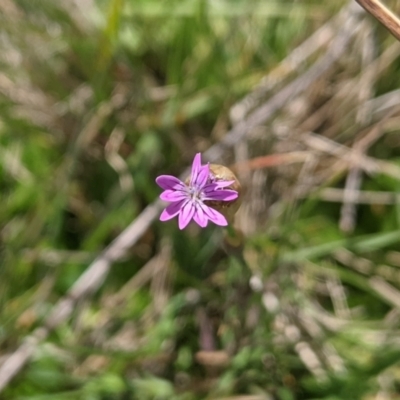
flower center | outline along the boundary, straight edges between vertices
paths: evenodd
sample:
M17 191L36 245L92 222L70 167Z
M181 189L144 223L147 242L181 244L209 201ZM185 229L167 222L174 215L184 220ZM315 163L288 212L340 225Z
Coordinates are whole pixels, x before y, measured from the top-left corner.
M195 188L197 187L189 186L188 189L188 193L192 201L201 201L201 197L202 193L201 194L201 189Z

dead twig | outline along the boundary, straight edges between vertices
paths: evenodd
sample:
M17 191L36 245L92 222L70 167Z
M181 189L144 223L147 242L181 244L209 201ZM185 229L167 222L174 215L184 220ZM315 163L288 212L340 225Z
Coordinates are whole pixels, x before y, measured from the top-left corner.
M359 4L368 12L386 27L392 34L396 39L400 41L400 21L398 17L390 10L386 6L382 4L380 0L356 0L358 4Z

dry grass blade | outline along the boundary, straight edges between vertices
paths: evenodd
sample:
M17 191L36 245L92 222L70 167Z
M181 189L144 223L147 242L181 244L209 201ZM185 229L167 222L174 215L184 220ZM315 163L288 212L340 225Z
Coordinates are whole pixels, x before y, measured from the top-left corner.
M4 389L10 381L22 368L32 355L37 345L46 338L49 332L68 318L72 313L76 302L83 297L97 290L103 282L111 267L112 263L124 256L129 248L139 239L158 214L161 207L161 202L156 201L145 209L136 220L135 220L100 254L70 289L66 296L59 300L46 320L44 327L36 329L17 350L16 352L6 359L0 367L0 391Z
M394 164L386 161L378 160L374 158L366 156L347 147L339 144L324 137L310 133L303 135L303 140L307 145L315 150L334 155L340 159L340 169L347 168L350 166L357 166L366 172L372 174L378 172L391 176L397 179L400 179L400 168Z
M259 157L248 160L235 163L231 168L237 172L244 171L253 170L277 166L285 164L298 163L305 162L310 156L310 152L301 151L297 151L299 152L294 152L278 154L273 154L266 156Z
M106 301L107 307L111 309L118 306L120 304L130 295L150 281L154 276L158 274L166 268L171 256L171 243L166 242L161 246L161 250L142 267L117 293L109 297Z
M396 288L385 281L385 280L378 276L370 278L369 282L372 288L381 296L385 299L396 308L400 309L400 292Z
M348 16L351 11L351 7L345 9L317 30L290 53L286 58L281 61L277 67L262 79L260 83L253 91L238 102L234 104L230 111L230 117L233 124L245 119L250 110L256 106L266 93L274 88L290 74L294 72L302 66L306 60L324 46L329 45L335 34L335 25L344 21Z
M342 189L332 188L327 188L319 191L315 194L318 198L325 201L336 202L344 202L345 196L348 195L355 199L355 204L388 204L386 205L394 204L400 201L400 196L396 195L391 192L362 191L358 190L354 191L346 191Z
M240 396L222 397L210 399L211 400L270 400L270 398L269 396L267 397L263 395L242 395L244 396Z
M376 51L373 38L371 25L366 23L366 27L364 32L362 32L362 42L363 46L361 54L362 70L367 69L367 73L365 73L360 77L360 81L358 99L359 104L364 104L364 107L360 107L357 111L356 120L360 126L365 126L370 120L372 115L371 111L367 106L367 101L373 96L373 88L375 81L374 76L377 76L377 65L373 62ZM341 214L339 224L340 229L345 232L351 232L355 229L357 211L355 202L356 198L351 194L361 187L363 178L361 169L357 168L351 168L347 176L345 186L345 198L341 208ZM373 65L373 68L367 68L368 65Z
M350 40L358 31L358 27L359 9L353 9L338 35L332 43L323 57L314 64L303 74L291 82L279 91L270 99L251 113L247 119L241 121L236 125L231 130L221 142L213 146L205 152L205 159L212 161L222 158L223 152L226 147L231 147L240 141L248 131L266 122L280 109L290 100L302 93L307 89L325 73L344 53Z

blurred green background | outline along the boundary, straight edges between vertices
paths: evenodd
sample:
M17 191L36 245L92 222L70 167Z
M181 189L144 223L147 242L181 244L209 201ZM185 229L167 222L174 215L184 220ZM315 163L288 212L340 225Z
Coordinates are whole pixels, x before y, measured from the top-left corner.
M243 184L243 203L234 224L240 242L233 243L223 229L211 226L203 230L195 226L179 232L176 221L153 223L122 259L115 263L102 286L76 301L71 316L55 326L46 339L38 342L28 362L0 393L0 399L39 400L79 399L84 400L189 400L400 399L400 136L400 45L381 25L346 1L167 0L0 0L0 243L0 370L19 347L37 329L99 253L117 237L161 193L154 181L158 174L178 175L190 164L196 152L203 152L222 140L230 129L268 102L284 88L341 49L340 56L302 91L289 99L266 122L250 129L242 141L224 151L219 163L233 167ZM386 3L396 12L400 12L399 0Z

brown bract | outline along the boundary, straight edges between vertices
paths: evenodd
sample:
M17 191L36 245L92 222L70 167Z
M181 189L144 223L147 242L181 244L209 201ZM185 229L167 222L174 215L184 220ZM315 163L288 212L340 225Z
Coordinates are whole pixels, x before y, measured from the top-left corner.
M210 164L210 173L215 177L216 181L234 181L234 183L225 189L230 189L234 190L238 192L238 198L232 201L205 201L204 203L222 213L227 219L230 224L233 220L234 216L238 210L241 204L241 185L238 179L232 171L227 167L222 165L216 164Z

